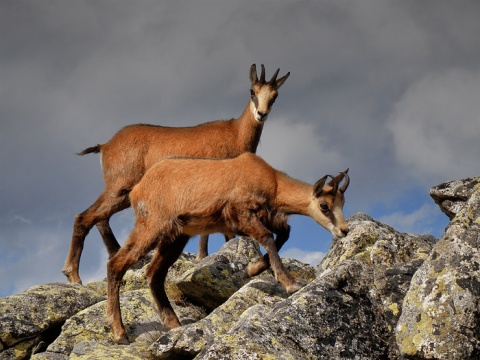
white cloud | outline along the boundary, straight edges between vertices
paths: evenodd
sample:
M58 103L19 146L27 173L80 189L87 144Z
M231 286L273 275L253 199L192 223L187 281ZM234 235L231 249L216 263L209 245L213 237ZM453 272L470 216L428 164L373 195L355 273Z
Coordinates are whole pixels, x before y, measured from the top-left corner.
M313 182L327 173L332 173L332 175L344 170L343 165L342 156L337 151L327 149L324 140L316 134L316 128L314 124L301 122L290 122L286 119L282 118L277 118L272 115L267 122L263 131L258 153L273 166L279 170L284 171L293 177L306 181Z
M402 232L422 234L429 234L433 232L433 226L438 217L441 215L436 205L431 203L424 203L421 207L411 212L397 211L396 212L379 217L379 221L391 226L397 230Z
M479 147L480 129L480 71L471 71L453 69L445 72L426 75L417 82L410 86L400 101L396 104L394 113L390 116L388 125L394 140L394 146L397 159L404 165L413 169L417 177L430 179L440 177L444 179L476 175L480 166Z
M293 258L302 262L310 265L315 266L322 260L325 255L325 252L313 251L307 251L297 248L290 248L280 252L281 257L286 258Z

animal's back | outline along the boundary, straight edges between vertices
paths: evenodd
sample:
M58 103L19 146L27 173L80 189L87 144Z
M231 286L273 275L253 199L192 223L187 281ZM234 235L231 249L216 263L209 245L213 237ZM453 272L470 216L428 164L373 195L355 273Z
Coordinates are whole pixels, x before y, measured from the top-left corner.
M182 213L203 211L207 212L223 203L246 203L259 201L273 196L276 190L275 177L275 171L262 159L251 153L245 153L236 158L216 160L209 159L166 158L159 161L150 168L139 183L135 186L130 195L132 204L135 209L136 203L148 204L149 208L164 212L169 212L177 214Z
M231 121L224 121L220 120L191 127L169 127L141 124L126 126L114 135L110 141L101 145L102 159L102 166L104 170L105 176L112 178L130 178L134 185L151 166L164 157L169 156L203 157L210 158L232 158L244 151L236 146L236 134L234 126Z

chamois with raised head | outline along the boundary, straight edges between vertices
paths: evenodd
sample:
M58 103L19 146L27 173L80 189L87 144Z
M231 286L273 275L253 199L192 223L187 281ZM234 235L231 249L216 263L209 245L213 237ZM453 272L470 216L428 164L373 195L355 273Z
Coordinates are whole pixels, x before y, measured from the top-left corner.
M151 167L129 194L136 218L135 225L124 246L107 263L108 294L107 315L116 343L128 343L121 317L119 298L120 283L126 271L141 259L151 250L156 249L146 272L152 293L157 305L163 325L168 328L173 328L181 325L165 293L164 284L168 269L178 258L191 236L217 232L239 234L252 237L264 247L266 254L256 262L249 264L246 271L247 276L254 276L271 266L277 279L289 294L300 289L304 284L292 276L282 265L278 252L289 236L288 215L301 214L312 218L336 237L344 237L348 232L348 226L343 216L344 193L349 184L348 169L335 177L326 174L313 185L294 179L268 165L264 160L252 153L245 153L234 159L201 159L167 158L161 160Z
M79 155L101 152L101 161L105 185L103 192L89 208L75 217L70 249L62 272L67 276L68 280L74 283L81 283L79 272L79 264L85 238L92 227L96 224L111 259L120 247L109 225L109 220L112 215L130 206L128 194L150 167L160 159L167 156L182 156L204 158L233 158L245 152L256 152L264 124L278 95L278 90L289 76L290 72L278 79L279 68L269 81L265 81L265 69L262 63L260 80L257 76L256 64L250 67L250 98L244 111L239 118L228 120L221 120L205 123L192 127L167 127L141 124L126 126L114 135L112 139L106 143L85 149ZM201 242L206 243L205 238Z

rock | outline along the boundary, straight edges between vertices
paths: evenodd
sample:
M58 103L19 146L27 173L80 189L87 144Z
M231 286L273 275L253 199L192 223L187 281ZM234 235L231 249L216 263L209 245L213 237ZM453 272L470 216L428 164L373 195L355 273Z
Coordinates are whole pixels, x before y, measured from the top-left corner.
M331 248L316 269L319 275L327 269L333 269L346 260L351 259L360 261L369 267L372 272L371 292L376 294L378 301L383 309L389 331L393 331L401 313L403 299L409 287L412 276L431 251L437 239L430 235L423 235L403 233L399 232L387 225L377 221L365 214L359 213L347 218L350 227L350 231L347 237L334 241Z
M245 237L238 237L225 243L218 252L203 259L177 279L174 283L189 299L211 311L220 305L224 302L251 279L245 278L245 269L249 262L262 256L259 246L257 242Z
M443 198L441 204L452 219L444 235L435 246L430 255L414 275L408 292L404 301L403 310L396 328L396 337L398 346L402 355L407 358L424 359L435 358L444 359L480 359L480 178L445 183L432 190L437 203ZM467 201L460 201L468 196Z
M452 220L455 215L464 207L466 202L471 196L479 182L478 178L475 179L469 178L468 179L451 181L441 184L430 189L430 195L443 212Z
M220 336L226 334L236 322L242 313L250 307L258 304L262 304L270 306L284 299L288 296L282 286L276 282L273 276L253 280L244 286L226 301L205 318L191 325L171 330L159 338L151 347L151 349L156 359L173 359L185 357L192 358L198 354L204 347L211 343Z
M47 352L68 355L70 355L75 345L83 342L97 342L104 345L115 346L110 327L105 323L106 305L106 301L103 301L80 312L71 318L63 325L61 335L47 348ZM156 306L148 288L124 292L120 297L121 303L122 317L130 342L151 342L162 333L166 331L163 327L157 312ZM174 305L174 309L179 316L180 320L187 323L191 322L195 322L207 315L199 311L198 308L187 307L187 312L182 311L182 308ZM191 310L196 308L198 312Z
M0 299L0 342L4 350L0 352L0 357L5 356L8 348L14 348L15 358L19 359L28 358L34 349L42 352L46 346L57 337L64 322L79 311L105 299L101 295L83 286L63 283L53 283L33 287L22 293Z
M315 281L288 298L271 306L263 305L254 305L244 312L235 326L226 334L220 337L209 347L204 349L195 359L316 359L365 358L374 359L387 358L388 347L382 338L386 331L382 322L377 320L368 296L368 288L361 285L371 280L371 274L366 266L357 261L346 261L334 271ZM358 278L367 278L359 283Z

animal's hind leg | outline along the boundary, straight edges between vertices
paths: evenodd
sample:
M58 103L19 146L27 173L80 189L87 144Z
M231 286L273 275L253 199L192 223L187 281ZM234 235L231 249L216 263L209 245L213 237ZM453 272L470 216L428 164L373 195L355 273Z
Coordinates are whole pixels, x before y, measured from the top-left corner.
M99 232L107 249L109 255L109 259L113 257L117 253L120 248L120 245L116 239L109 224L109 219L105 219L98 222L96 225Z
M209 235L207 234L202 234L200 237L199 242L198 251L196 259L198 261L208 256L208 243Z
M198 251L196 259L198 261L208 256L208 243L209 235L204 235L200 236ZM235 234L223 234L225 239L225 242L227 242L234 237L235 237Z
M86 210L80 214L76 215L73 228L73 232L69 252L64 267L62 271L71 283L81 283L79 272L79 264L84 245L85 238L92 227L100 221L107 221L115 213L129 207L128 195L113 195L109 192L104 191L92 205ZM111 247L114 248L115 244Z
M165 291L165 279L169 269L175 262L181 254L190 237L182 234L171 239L167 237L161 239L154 255L147 269L146 274L149 280L149 285L157 306L160 313L161 320L164 326L169 329L181 326L180 322L169 301Z
M128 239L124 247L120 248L116 255L111 258L107 263L107 320L111 327L114 337L115 342L122 344L128 344L127 334L121 318L121 314L119 296L120 287L122 279L126 271L144 257L155 245L157 237L153 230L150 230L141 223L137 222Z

